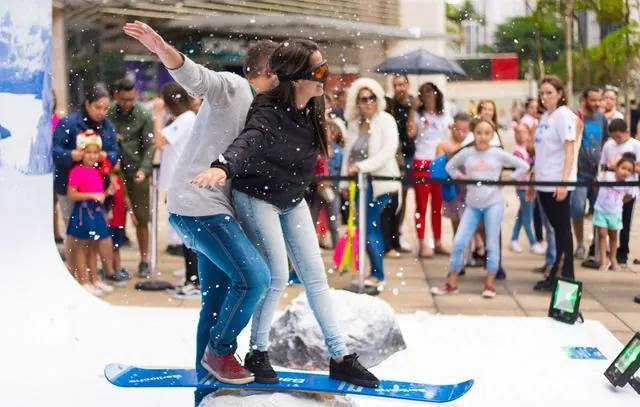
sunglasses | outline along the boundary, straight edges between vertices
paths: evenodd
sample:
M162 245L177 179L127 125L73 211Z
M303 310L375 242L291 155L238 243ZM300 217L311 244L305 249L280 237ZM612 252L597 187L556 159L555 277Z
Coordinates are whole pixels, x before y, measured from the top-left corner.
M377 96L375 95L374 95L367 97L368 96L361 97L359 98L359 102L362 104L367 104L372 103L377 101Z
M318 64L313 66L307 70L287 76L286 75L278 76L279 81L284 82L299 80L308 80L325 83L328 81L330 71L329 66L326 60Z

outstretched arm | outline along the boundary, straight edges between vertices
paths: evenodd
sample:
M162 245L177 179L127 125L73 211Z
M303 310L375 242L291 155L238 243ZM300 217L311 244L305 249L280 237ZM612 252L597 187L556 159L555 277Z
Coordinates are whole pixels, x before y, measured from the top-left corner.
M124 27L124 32L131 37L137 40L158 57L168 70L172 77L194 97L200 99L207 98L212 99L219 91L220 87L225 83L220 73L213 71L193 62L182 54L175 48L166 42L155 30L148 25L139 21L132 23L127 23Z
M137 20L133 23L126 23L123 29L126 34L142 43L148 50L156 55L167 68L172 70L180 68L184 62L184 58L174 47L169 44L152 28L143 22Z

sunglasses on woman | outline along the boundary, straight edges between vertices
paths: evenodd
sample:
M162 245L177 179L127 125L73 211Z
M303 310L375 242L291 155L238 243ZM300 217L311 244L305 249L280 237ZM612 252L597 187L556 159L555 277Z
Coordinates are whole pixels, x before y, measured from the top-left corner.
M307 70L301 72L295 73L289 76L286 75L278 76L280 82L285 82L299 80L308 80L325 83L328 81L330 71L329 66L326 60L318 64L311 67Z
M359 102L362 104L367 104L372 103L377 101L377 96L375 95L371 95L373 96L364 96L359 98Z

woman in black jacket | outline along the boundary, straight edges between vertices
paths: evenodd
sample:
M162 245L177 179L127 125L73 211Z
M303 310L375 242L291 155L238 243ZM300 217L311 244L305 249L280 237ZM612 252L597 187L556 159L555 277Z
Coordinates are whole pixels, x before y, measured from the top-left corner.
M282 43L273 53L269 61L270 69L278 76L279 84L272 90L256 96L249 111L246 126L240 135L208 170L194 178L193 183L201 187L207 187L222 184L233 177L234 202L238 217L246 233L264 257L272 272L272 285L256 308L253 317L250 350L245 359L245 366L254 373L256 382L277 383L278 379L269 362L267 351L271 323L289 276L288 258L289 256L305 287L307 297L322 330L330 356L330 377L366 387L378 387L379 380L361 365L356 354L348 354L345 339L338 327L313 222L304 195L313 177L318 153L326 150L323 93L329 69L316 44L310 41L298 40Z

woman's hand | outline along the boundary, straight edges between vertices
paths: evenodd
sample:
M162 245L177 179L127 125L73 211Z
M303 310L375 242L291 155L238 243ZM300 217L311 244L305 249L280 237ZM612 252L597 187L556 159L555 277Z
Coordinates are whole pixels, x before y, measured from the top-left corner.
M567 187L561 186L557 186L553 195L557 202L561 202L565 200L566 199L568 194L568 190Z
M466 178L464 174L459 174L454 178L457 180L465 180Z
M155 97L152 101L153 106L154 114L162 116L163 115L165 111L165 107L164 100L158 97Z
M169 145L169 143L165 136L160 135L156 137L154 137L154 144L156 148L160 151L163 151L165 147Z
M199 174L193 179L191 183L201 188L205 187L208 188L218 186L224 186L227 180L227 176L225 171L219 168L209 168Z
M536 197L536 192L535 188L531 187L528 187L525 193L525 197L526 201L531 202L535 201Z
M348 169L348 175L355 175L360 172L359 167L358 169L357 165L350 165Z

